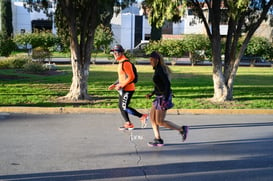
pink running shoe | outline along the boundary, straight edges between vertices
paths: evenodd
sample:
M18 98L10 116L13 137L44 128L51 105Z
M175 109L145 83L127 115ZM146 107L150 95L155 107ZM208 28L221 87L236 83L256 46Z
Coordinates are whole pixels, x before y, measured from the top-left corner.
M161 139L156 139L155 137L154 141L150 142L149 142L146 144L150 147L160 147L164 146L164 141Z

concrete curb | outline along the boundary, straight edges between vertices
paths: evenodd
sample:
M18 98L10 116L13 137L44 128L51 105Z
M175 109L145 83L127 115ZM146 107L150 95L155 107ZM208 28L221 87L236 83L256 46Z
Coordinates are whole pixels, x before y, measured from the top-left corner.
M19 113L40 114L59 114L80 113L119 113L119 111L116 107L116 109L93 108L84 108L62 107L0 107L0 114L11 113ZM169 111L168 109L168 114L174 114L178 115L183 114L268 114L266 115L271 114L273 115L273 109L170 109ZM149 112L149 109L137 109L138 111L143 112Z

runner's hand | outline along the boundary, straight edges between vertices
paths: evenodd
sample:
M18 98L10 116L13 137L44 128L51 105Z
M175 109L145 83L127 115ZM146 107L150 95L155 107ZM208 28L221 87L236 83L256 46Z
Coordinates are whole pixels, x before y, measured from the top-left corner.
M113 90L114 89L116 85L113 84L109 86L108 89L109 90Z
M145 97L148 99L149 99L154 95L152 94L147 94Z
M116 84L118 85L115 85L115 88L117 91L121 89L122 88L120 84Z

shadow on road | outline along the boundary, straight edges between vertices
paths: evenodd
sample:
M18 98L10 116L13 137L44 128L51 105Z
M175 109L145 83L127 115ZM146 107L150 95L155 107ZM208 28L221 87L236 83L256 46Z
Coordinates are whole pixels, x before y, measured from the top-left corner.
M180 155L172 155L178 153L177 149L181 148L180 154L191 156L194 154L198 154L198 156L206 156L206 154L215 155L219 154L226 155L241 155L240 159L216 161L184 162L167 164L138 166L137 167L117 168L101 169L57 172L39 173L35 173L12 175L4 175L0 176L0 180L23 180L32 181L36 180L43 181L66 181L95 180L93 179L99 180L103 179L110 180L155 180L159 181L168 180L189 180L193 181L198 180L206 181L219 180L231 180L235 181L250 180L257 180L261 181L266 180L272 180L273 162L273 154L272 149L273 141L273 137L271 138L255 139L212 142L192 143L186 144L182 147L178 144L168 144L168 149L161 152L160 154L168 154L174 156L178 156L178 160ZM143 155L153 154L153 150L140 153ZM114 156L109 153L109 157Z

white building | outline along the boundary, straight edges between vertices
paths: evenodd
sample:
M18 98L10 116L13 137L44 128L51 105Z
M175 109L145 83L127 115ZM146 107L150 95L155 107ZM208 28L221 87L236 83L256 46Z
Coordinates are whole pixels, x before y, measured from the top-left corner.
M145 35L150 33L151 29L147 21L144 16L140 15L139 11L139 7L136 4L132 6L121 11L122 12L116 15L114 15L111 21L112 30L114 34L115 42L112 43L115 44L117 43L122 45L125 49L130 49L134 48L137 44L141 42L141 40L145 40Z
M13 23L14 34L22 33L27 32L31 32L36 28L41 29L52 30L54 34L55 32L56 34L56 30L53 24L53 21L42 12L35 12L37 11L28 12L28 11L24 6L23 2L20 0L15 0L13 1L12 2L12 10L13 20L12 25ZM54 12L54 8L52 8L48 10Z

